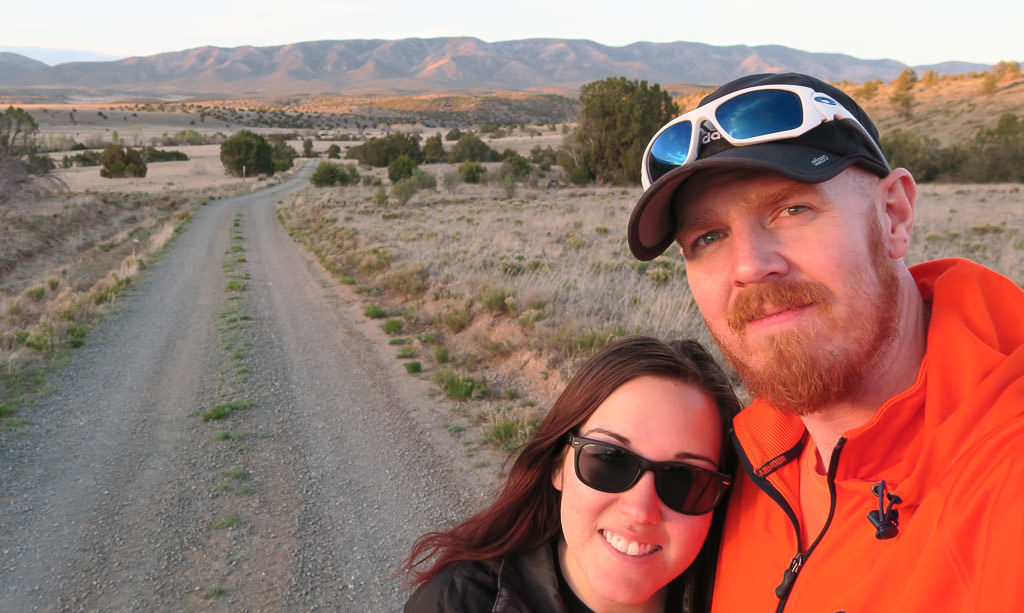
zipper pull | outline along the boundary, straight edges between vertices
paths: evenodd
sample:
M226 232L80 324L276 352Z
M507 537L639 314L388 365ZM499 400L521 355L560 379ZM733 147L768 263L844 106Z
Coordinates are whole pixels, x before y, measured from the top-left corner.
M801 553L797 553L784 573L782 581L775 590L775 594L780 600L786 597L792 588L796 578L804 561L804 555Z

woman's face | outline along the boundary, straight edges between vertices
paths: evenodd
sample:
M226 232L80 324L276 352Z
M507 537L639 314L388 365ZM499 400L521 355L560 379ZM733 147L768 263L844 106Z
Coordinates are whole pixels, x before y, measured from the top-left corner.
M604 493L581 483L574 470L574 450L566 445L566 453L553 474L553 485L562 492L560 513L564 542L560 544L559 555L563 575L575 593L592 609L601 610L611 603L638 604L661 598L660 590L689 566L701 548L711 522L711 513L699 516L684 515L665 507L654 489L654 474L646 471L631 489L618 493ZM611 394L579 429L578 436L614 443L652 461L679 461L714 470L720 457L721 423L714 401L695 385L662 377L642 376L626 382Z

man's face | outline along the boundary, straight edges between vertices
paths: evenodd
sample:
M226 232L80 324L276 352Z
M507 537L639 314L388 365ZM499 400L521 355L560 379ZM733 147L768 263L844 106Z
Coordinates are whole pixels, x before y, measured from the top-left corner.
M873 363L895 334L898 308L898 281L883 238L873 198L874 179L857 170L847 170L825 184L802 184L776 175L734 171L713 173L683 185L687 205L679 212L680 226L677 238L685 258L691 291L712 334L726 358L734 365L748 390L778 408L804 415L856 393Z

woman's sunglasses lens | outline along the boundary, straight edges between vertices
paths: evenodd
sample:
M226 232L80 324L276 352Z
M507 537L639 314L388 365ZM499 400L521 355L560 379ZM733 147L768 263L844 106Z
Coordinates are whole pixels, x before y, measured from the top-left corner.
M752 138L785 131L797 128L803 124L803 105L799 96L794 92L768 89L749 92L731 99L721 104L715 112L715 117L721 127L731 138L738 139Z
M692 122L685 121L672 125L659 134L652 146L648 158L648 171L652 183L673 169L685 163L689 152L693 130Z
M665 466L656 475L655 485L659 496L668 507L679 512L684 512L693 505L688 503L688 499L693 488L695 477L699 474L690 468L683 466Z
M577 464L580 478L589 486L604 492L613 493L624 491L634 483L639 468L636 456L616 447L589 443L583 445L577 456Z

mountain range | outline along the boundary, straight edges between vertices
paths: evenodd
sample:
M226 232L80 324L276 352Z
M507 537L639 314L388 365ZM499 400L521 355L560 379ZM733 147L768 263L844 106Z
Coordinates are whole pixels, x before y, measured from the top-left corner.
M782 46L717 46L688 42L659 43L639 42L617 48L579 39L529 39L488 43L472 37L316 41L277 46L224 48L211 46L112 61L69 62L51 66L15 53L0 52L0 93L42 94L73 93L103 96L253 96L313 94L349 95L505 91L576 91L582 84L612 76L646 80L653 83L714 85L751 72L801 71L834 81L862 82L877 78L890 81L908 66L893 60L865 60L842 54L811 53ZM985 65L956 62L914 68L918 70L935 69L941 73L960 73L991 68Z

